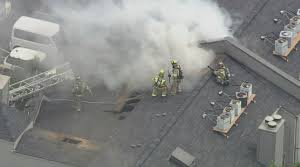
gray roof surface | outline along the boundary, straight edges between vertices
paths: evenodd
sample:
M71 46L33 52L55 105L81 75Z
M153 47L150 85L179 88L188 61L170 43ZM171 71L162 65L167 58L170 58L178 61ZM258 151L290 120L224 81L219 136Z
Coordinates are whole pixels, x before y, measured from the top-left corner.
M239 125L231 130L229 139L225 139L223 136L212 131L214 123L207 119L202 119L202 114L210 109L209 102L216 100L223 104L227 104L228 100L223 101L216 93L223 88L215 83L211 75L206 75L193 90L186 90L180 95L163 99L150 97L150 92L144 92L143 98L131 112L122 113L125 119L119 120L120 115L107 112L113 109L113 105L88 104L84 102L82 113L75 112L72 103L64 101L46 102L43 106L34 128L24 135L18 147L17 152L67 164L85 167L98 167L99 165L107 167L130 167L134 166L153 167L174 167L167 159L178 145L196 158L196 165L210 167L216 166L233 167L260 167L256 160L256 129L266 115L275 111L280 105L285 106L290 112L299 113L300 103L296 99L240 64L228 57L224 61L235 75L234 83L239 84L243 81L248 81L254 83L254 91L257 95L257 102L250 105L247 110L248 114L241 117ZM235 0L219 0L220 6L227 9L234 17L244 19L236 23L239 28L234 27L236 36L249 48L294 77L298 77L300 59L296 56L299 52L295 52L291 55L288 63L279 58L272 56L270 47L259 39L260 35L272 31L280 32L280 25L274 26L272 20L274 16L280 16L279 11L283 9L300 8L300 1L294 0L280 0L275 2L268 0L251 0L247 1ZM50 140L49 136L40 136L45 132L65 134L81 138L94 143L99 150L90 152L74 145L66 144L56 140ZM97 96L88 97L86 101L105 101L110 102L115 100L115 92L111 92L102 87L92 89ZM70 89L65 92L58 89L52 93L47 95L51 98L63 98L70 99ZM225 87L224 92L231 94L238 90L238 87ZM12 121L15 117L3 117ZM164 112L167 116L161 116Z
M231 60L227 59L226 62L231 68L235 75L235 82L239 83L243 81L248 81L254 84L254 91L257 95L257 100L255 104L251 104L247 110L248 114L242 116L237 127L232 128L229 139L226 139L222 136L212 131L212 128L215 124L207 119L203 119L202 116L205 113L211 113L207 111L211 108L208 102L213 101L220 101L219 103L224 105L229 103L228 99L224 102L218 95L218 91L223 89L211 78L204 86L183 115L173 127L169 134L165 137L146 162L144 166L147 167L153 167L162 166L167 167L173 165L167 160L171 153L177 146L181 147L192 155L196 157L196 164L207 167L220 166L238 166L252 167L260 166L256 160L256 129L266 115L272 113L279 105L286 106L287 104L290 111L298 112L297 109L300 105L295 99L270 83ZM229 87L224 89L225 92L232 94L239 89L236 87Z
M209 104L210 101L219 101L223 104L229 103L228 100L223 101L217 94L223 88L215 83L213 77L209 74L201 80L195 90L186 92L178 96L172 97L165 100L159 99L154 99L149 96L150 92L146 92L143 99L135 108L132 112L122 114L127 118L123 120L118 120L118 115L103 111L110 110L112 106L103 107L98 107L88 104L83 105L84 110L80 113L76 112L72 107L72 103L60 102L51 102L43 107L37 121L37 128L79 137L95 142L100 147L100 151L93 154L89 154L75 161L76 157L83 155L80 149L75 149L67 153L63 147L56 148L56 145L51 142L47 144L47 140L40 141L39 137L34 137L34 133L29 133L22 139L20 148L17 151L24 154L36 156L54 161L62 162L76 166L88 166L92 167L96 166L100 163L107 167L120 166L145 166L162 167L173 166L169 163L168 158L174 149L179 146L191 154L196 157L196 164L202 164L207 167L220 165L227 166L258 166L255 155L256 134L256 130L259 124L266 115L275 111L278 106L285 106L292 112L298 112L296 107L300 107L300 103L291 96L264 79L227 57L225 62L231 69L235 75L234 84L239 84L243 81L248 81L254 84L254 92L257 93L257 103L249 105L248 115L242 116L238 127L234 127L230 133L230 137L227 141L223 136L212 131L213 123L207 119L202 119L202 114L211 108ZM238 87L227 87L223 90L231 95L238 90ZM139 144L143 145L139 148L131 148L131 145L137 145ZM167 116L156 117L156 114L161 114L166 112ZM220 157L217 162L215 157Z
M267 42L260 40L260 36L269 33L273 32L278 35L281 30L283 30L283 25L279 24L274 24L273 19L275 18L279 18L283 19L285 24L289 23L280 13L281 10L289 10L295 12L300 8L300 1L296 0L281 0L276 2L272 1L268 1L267 3L252 20L250 24L244 29L239 38L243 43L246 46L251 50L255 52L262 57L271 63L280 68L297 79L299 79L300 68L299 67L300 62L299 53L300 55L299 44L297 47L299 51L294 51L290 54L288 63L282 59L272 54L273 49L272 45Z
M90 166L96 166L100 163L108 167L111 166L133 166L137 160L138 155L140 155L148 144L155 140L161 130L176 111L184 102L186 98L190 96L190 92L183 93L182 95L171 97L166 100L158 98L154 99L149 96L151 92L146 92L144 97L140 103L138 103L134 110L126 113L121 114L126 117L124 120L118 120L119 116L110 112L104 112L113 110L113 105L83 104L83 111L79 113L72 107L72 103L63 101L50 102L44 105L38 118L36 124L37 128L70 135L80 137L91 141L95 141L101 149L101 153L95 154L98 158L91 162ZM57 159L54 155L58 152L51 152L53 145L49 145L39 142L34 142L35 138L30 139L33 135L26 136L21 140L22 147L16 151L24 154L36 156L41 151L50 153L41 155L43 158L66 163L73 164L73 159L66 156L63 160L61 158ZM92 97L93 101L102 101L109 95L101 87L97 90L93 88L94 94L103 95L100 97ZM82 159L78 165L81 166L88 166L86 159ZM139 148L134 149L130 146L139 144L143 145ZM161 114L167 112L167 116L156 117L156 114ZM72 155L81 155L80 151L73 151ZM64 97L69 99L72 97Z

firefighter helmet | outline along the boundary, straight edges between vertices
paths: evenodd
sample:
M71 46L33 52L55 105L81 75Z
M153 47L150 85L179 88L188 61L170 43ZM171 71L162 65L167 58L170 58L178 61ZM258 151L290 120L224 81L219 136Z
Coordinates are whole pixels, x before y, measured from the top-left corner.
M159 77L163 78L165 73L163 69L161 69L159 73Z

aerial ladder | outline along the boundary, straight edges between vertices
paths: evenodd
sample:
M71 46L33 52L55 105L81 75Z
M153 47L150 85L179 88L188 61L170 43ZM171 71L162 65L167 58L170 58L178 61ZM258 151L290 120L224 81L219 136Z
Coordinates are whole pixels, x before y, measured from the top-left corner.
M46 89L54 86L66 80L70 80L74 78L74 75L69 63L65 63L50 70L39 74L34 76L15 83L10 85L9 86L9 100L8 98L9 104L11 104L19 100L29 97L42 91Z

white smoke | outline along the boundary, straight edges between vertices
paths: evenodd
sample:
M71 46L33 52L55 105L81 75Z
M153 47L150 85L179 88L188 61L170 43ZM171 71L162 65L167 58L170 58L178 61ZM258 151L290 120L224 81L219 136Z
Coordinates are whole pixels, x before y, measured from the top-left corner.
M64 19L64 32L69 43L68 51L68 56L77 62L80 71L88 76L98 83L102 82L111 89L119 88L123 83L129 83L136 88L144 88L151 87L151 78L161 69L165 69L167 74L171 59L177 59L184 70L184 74L186 79L185 83L190 86L193 81L197 81L200 78L198 72L212 61L214 57L213 53L197 47L197 41L213 40L225 37L230 35L231 19L215 2L208 0L125 0L116 2L111 0L103 0L98 2L93 2L81 7L81 9L72 9L61 4L52 4L52 12Z

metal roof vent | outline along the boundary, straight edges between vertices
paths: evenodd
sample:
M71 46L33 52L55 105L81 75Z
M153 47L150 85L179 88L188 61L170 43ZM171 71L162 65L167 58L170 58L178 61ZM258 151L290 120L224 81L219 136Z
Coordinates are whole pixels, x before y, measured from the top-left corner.
M292 32L288 31L281 31L280 33L280 37L284 38L285 37L291 37L292 36Z
M267 122L269 123L267 124L269 128L276 128L277 124L275 121L269 121L271 122Z
M295 29L296 28L296 24L293 22L290 23L286 26L290 29Z
M293 37L293 32L289 31L281 31L279 37L281 38L285 38L288 42L288 47L291 47L291 45ZM287 27L286 25L285 28Z
M224 108L224 111L229 112L233 111L232 110L232 107L230 106L228 106Z
M293 22L298 22L299 19L300 21L300 16L294 16L292 19Z
M279 122L282 118L282 116L278 114L274 114L273 117L273 118L275 122Z
M265 119L265 123L267 124L275 119L271 116L266 116Z
M244 108L248 105L247 104L248 97L247 93L241 92L236 92L236 98L241 101L241 107Z
M247 88L248 88L252 85L248 82L243 82L242 85L242 87Z
M238 97L236 98L243 98L247 97L247 94L242 92L237 92L236 96Z
M278 41L279 43L283 43L286 42L286 39L282 38L279 38Z
M283 38L279 38L278 41L279 43L283 43L287 41L287 40Z

